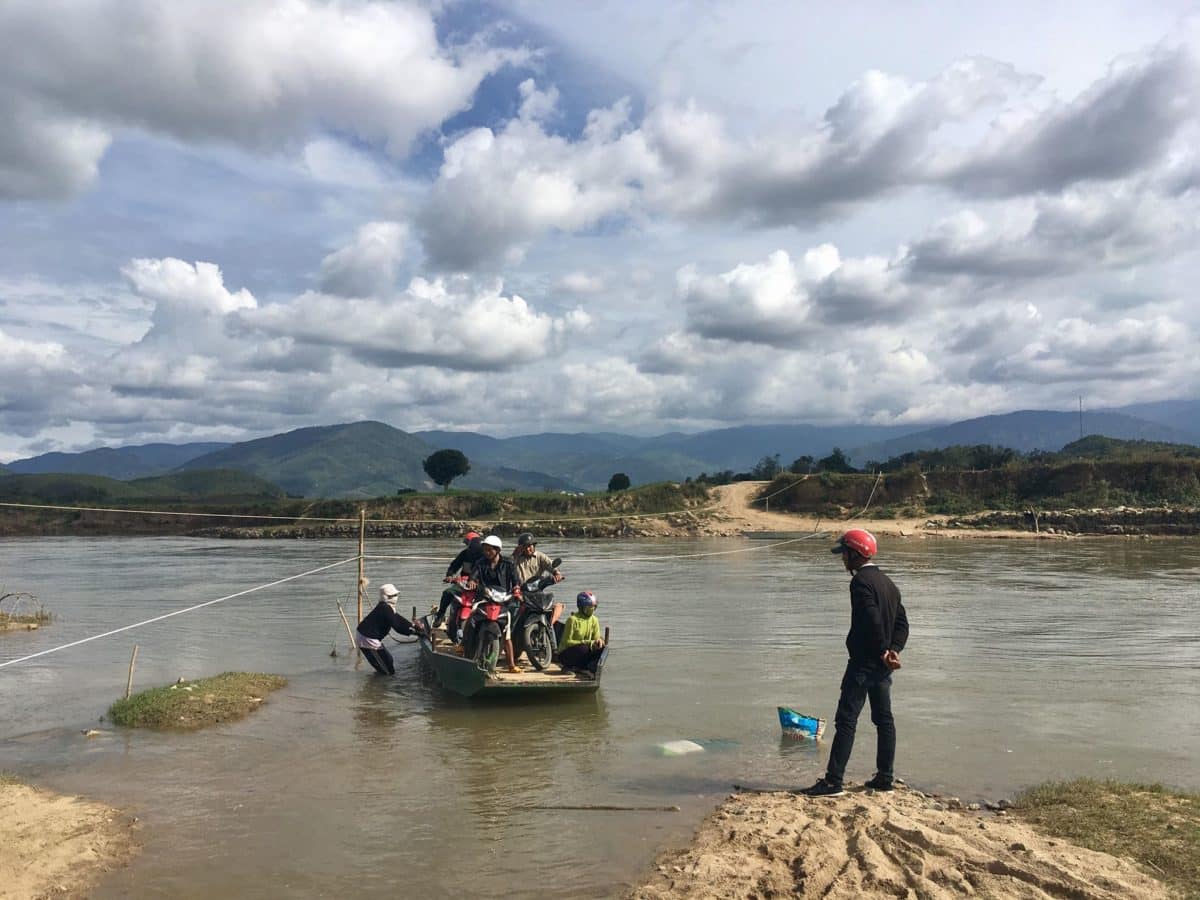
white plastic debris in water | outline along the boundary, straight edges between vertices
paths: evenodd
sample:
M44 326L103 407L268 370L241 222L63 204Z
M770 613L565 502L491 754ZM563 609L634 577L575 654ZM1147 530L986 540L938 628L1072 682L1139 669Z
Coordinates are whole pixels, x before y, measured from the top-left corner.
M681 740L671 741L659 744L657 746L661 754L667 756L676 756L699 752L704 752L704 747L697 742L685 739Z

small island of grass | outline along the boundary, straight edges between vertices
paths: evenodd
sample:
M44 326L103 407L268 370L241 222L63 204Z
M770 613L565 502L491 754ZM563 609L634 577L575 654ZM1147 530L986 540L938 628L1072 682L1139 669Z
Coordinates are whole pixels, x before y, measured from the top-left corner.
M1053 782L1028 789L1016 797L1013 812L1043 833L1060 837L1087 848L1119 857L1129 857L1142 866L1143 870L1179 891L1183 897L1200 898L1200 795L1171 791L1158 784L1136 784L1088 779L1078 779L1068 782Z
M194 681L182 681L169 686L150 689L114 703L108 711L108 718L116 725L162 729L191 730L242 718L261 705L266 694L285 686L287 682L282 676L257 673L228 672L213 677Z
M10 593L0 593L0 632L22 630L35 630L52 620L52 615L39 605L36 610L31 606L38 601L33 595L25 592L12 592Z

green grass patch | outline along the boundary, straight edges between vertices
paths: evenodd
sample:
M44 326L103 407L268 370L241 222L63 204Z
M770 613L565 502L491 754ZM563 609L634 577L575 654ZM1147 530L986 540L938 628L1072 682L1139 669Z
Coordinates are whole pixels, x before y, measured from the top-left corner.
M11 773L0 771L0 787L12 786L25 784L24 782Z
M1030 788L1016 797L1013 813L1046 833L1064 838L1084 847L1113 855L1133 858L1149 874L1179 891L1186 898L1200 898L1200 795L1170 791L1157 784L1134 784L1078 778L1068 782L1054 782Z
M162 729L191 730L242 718L261 705L267 694L286 685L286 679L280 676L255 673L228 672L213 677L146 690L113 704L108 711L109 719L116 725Z

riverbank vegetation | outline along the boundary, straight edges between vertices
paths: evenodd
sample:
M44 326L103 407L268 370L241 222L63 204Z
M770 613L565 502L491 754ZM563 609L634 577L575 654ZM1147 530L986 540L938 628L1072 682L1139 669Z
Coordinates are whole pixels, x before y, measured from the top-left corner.
M1085 779L1051 783L1028 789L1016 798L1011 812L1046 834L1061 837L1081 846L1115 856L1133 858L1150 875L1163 881L1188 898L1200 898L1200 795L1170 791L1157 784L1147 785Z
M173 685L150 689L114 703L108 711L108 717L114 724L131 727L190 730L242 718L260 706L267 694L286 685L286 679L280 676L255 673L228 672L214 677L189 682L181 680Z
M84 510L7 509L0 519L0 535L37 534L191 534L236 537L331 537L357 535L360 508L366 512L368 536L433 537L457 535L464 524L512 535L529 528L561 534L622 534L621 517L682 514L710 503L709 493L702 485L661 482L615 492L601 491L584 493L471 491L406 492L365 500L337 499L316 500L292 498L195 502L182 497L162 498L153 503L154 512L137 513ZM105 505L118 509L146 509L144 502L114 499ZM230 517L215 516L218 510Z
M1200 507L1200 448L1140 441L1121 441L1093 436L1066 446L1057 453L1020 454L1003 448L957 447L907 453L862 472L780 473L758 496L770 496L772 509L837 517L869 505L874 517L912 517L926 515L959 515L988 510L1027 511L1161 506Z

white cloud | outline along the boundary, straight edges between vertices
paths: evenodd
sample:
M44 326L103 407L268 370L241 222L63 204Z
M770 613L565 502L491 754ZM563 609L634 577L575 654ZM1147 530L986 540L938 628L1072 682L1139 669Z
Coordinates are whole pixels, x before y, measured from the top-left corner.
M557 284L558 289L575 294L591 295L602 292L605 286L603 278L597 275L593 275L582 271L569 272L561 278Z
M481 80L504 64L527 58L524 52L487 49L477 44L448 49L440 46L431 10L416 2L319 2L315 0L251 0L214 7L203 0L72 0L51 4L21 0L0 6L0 110L7 112L10 126L0 144L0 197L67 196L90 183L112 133L129 126L190 141L221 140L264 152L289 147L326 130L384 146L392 156L405 157L415 138L468 106Z
M349 297L358 296L372 296L385 293L393 287L398 266L402 259L408 234L407 226L394 222L371 222L360 227L353 242L325 257L320 265L320 290L326 293Z

